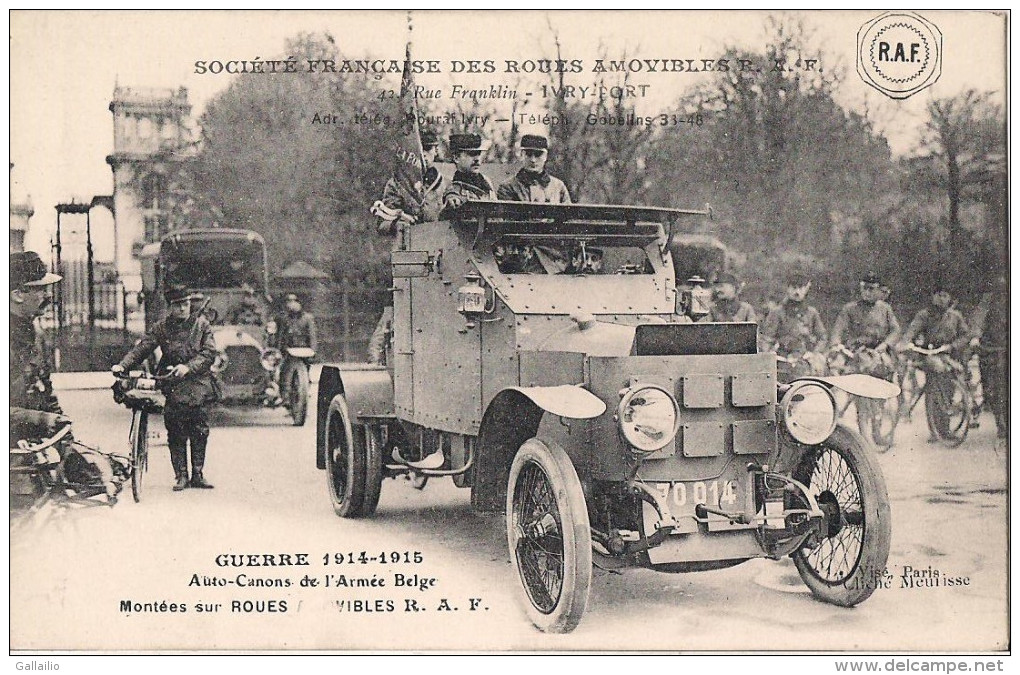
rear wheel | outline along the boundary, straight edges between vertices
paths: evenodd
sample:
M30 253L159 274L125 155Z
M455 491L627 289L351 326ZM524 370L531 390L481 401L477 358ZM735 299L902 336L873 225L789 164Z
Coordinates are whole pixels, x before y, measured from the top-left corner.
M293 367L290 372L288 387L288 407L295 426L303 426L306 420L309 394L309 378L308 367L304 362L298 361Z
M148 413L141 410L134 410L130 435L131 447L131 485L132 497L136 503L140 502L142 491L144 474L147 470L148 446Z
M889 553L891 533L891 520L887 490L882 473L860 436L844 426L838 426L829 439L806 454L795 474L795 478L808 486L826 517L824 530L808 538L802 547L792 554L798 573L814 595L825 602L842 606L853 606L868 598L885 572Z
M330 401L325 431L326 469L327 486L332 507L337 515L343 517L358 517L363 515L365 491L367 452L365 430L364 426L352 424L345 397L339 394Z
M592 555L590 526L583 490L572 463L564 451L554 443L532 438L525 442L518 451L511 466L507 494L507 520L508 542L511 559L519 574L526 610L533 623L543 632L567 633L577 626L585 612L592 578Z

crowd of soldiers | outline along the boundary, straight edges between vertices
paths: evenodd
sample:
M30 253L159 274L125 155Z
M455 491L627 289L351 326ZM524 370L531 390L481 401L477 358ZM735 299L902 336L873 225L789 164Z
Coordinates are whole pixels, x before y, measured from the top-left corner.
M864 274L859 281L859 298L842 305L831 331L827 331L819 312L807 299L812 282L805 274L795 272L787 276L784 299L769 311L761 323L759 349L774 352L788 362L803 361L812 374L826 373L829 354L840 352L855 354L859 371L885 379L891 379L900 358L914 345L930 350L940 350L961 368L977 354L983 404L975 406L973 428L982 405L993 413L999 439L1005 439L1008 433L1008 291L1004 274L995 278L968 321L955 307L950 285L940 279L932 283L929 304L917 312L905 329L901 326L889 301L889 288L873 273ZM713 301L701 312L690 318L696 321L757 321L753 307L738 298L739 282L731 273L722 273L716 280L712 290ZM971 384L976 390L977 381L972 379Z

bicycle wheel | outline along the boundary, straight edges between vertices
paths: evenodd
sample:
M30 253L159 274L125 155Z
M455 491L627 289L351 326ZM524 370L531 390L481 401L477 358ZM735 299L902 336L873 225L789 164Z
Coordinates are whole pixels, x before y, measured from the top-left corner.
M136 503L140 502L142 492L143 476L147 468L148 444L148 413L142 410L135 410L133 415L130 438L131 442L131 485L133 498Z
M950 447L956 447L963 443L969 431L972 413L971 395L968 385L959 375L951 373L929 373L925 404L928 426L933 435L944 441Z

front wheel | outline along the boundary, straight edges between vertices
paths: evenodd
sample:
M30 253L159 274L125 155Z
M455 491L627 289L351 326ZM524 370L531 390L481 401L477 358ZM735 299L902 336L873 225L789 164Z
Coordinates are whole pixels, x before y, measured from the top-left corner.
M309 394L309 376L307 363L299 362L295 363L290 373L290 380L288 388L288 407L295 426L303 426L306 420Z
M928 384L925 391L925 407L927 424L932 435L946 442L949 447L956 447L963 443L969 431L972 414L972 401L968 385L961 377L948 373L929 373Z
M841 424L826 441L806 453L795 473L795 478L806 485L814 495L821 510L826 514L824 530L808 538L803 546L792 555L799 574L814 596L830 604L851 607L869 598L885 571L889 553L891 533L891 517L887 491L881 469L867 450L865 440Z
M506 504L508 543L512 563L518 571L526 610L533 623L544 632L567 633L578 625L586 609L592 576L592 551L589 519L582 487L572 463L564 451L556 443L531 438L520 447L510 469Z
M141 410L135 410L133 414L130 437L131 445L131 488L133 500L137 503L141 500L143 477L147 469L148 449L148 413Z
M333 398L329 406L325 431L326 471L327 486L332 508L339 517L359 517L363 515L365 492L367 450L364 426L352 424L345 396L339 395Z

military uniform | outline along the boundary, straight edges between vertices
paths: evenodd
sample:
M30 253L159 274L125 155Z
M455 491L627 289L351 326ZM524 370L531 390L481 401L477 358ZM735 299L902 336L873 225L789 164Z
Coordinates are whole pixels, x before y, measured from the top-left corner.
M851 348L866 347L873 348L884 342L888 344L894 342L900 331L900 325L890 305L880 300L873 303L857 300L845 304L841 309L834 324L832 334L832 342L844 344Z
M991 410L995 419L999 438L1007 438L1009 426L1009 311L1008 292L1004 287L993 293L987 293L983 296L972 322L972 336L980 338L979 355L979 364L982 387L986 406Z
M919 310L900 338L902 342L909 343L919 340L925 344L934 347L949 345L955 358L962 360L963 352L969 341L971 336L964 317L957 310L948 308L941 312L930 307Z
M169 380L164 387L166 398L164 417L173 468L178 479L187 479L188 443L191 450L192 486L205 487L203 474L209 431L206 407L220 397L218 387L210 370L217 352L210 324L204 315L193 315L186 319L178 320L168 317L157 323L121 361L119 365L126 371L135 368L159 346L162 350L162 358L159 364L160 370L183 364L190 370L183 378Z
M497 191L497 196L500 200L538 203L571 204L571 199L567 187L561 180L544 171L537 173L521 169L512 179L500 185Z
M297 313L288 312L281 318L278 339L279 348L284 352L284 361L279 375L281 394L286 400L294 361L286 357L286 349L292 347L306 347L311 348L313 352L317 352L317 340L314 316L304 311Z
M751 305L744 301L735 298L728 300L718 300L714 301L708 315L703 321L712 322L757 322L757 317L755 311Z
M785 356L795 353L818 352L824 349L826 338L825 327L816 308L804 302L797 302L787 299L770 312L766 318L762 330L762 344L767 349L777 348L777 352Z
M496 199L496 191L489 179L481 173L475 173L458 170L454 175L450 186L443 195L444 204L448 207L451 196L460 196L466 201L487 199L492 200Z
M416 222L429 222L438 220L443 204L445 181L436 167L430 166L424 171L422 193L422 203L420 207L416 204L408 204L407 200L394 179L390 178L385 185L381 202L386 208L392 211L401 211L415 218ZM395 234L397 218L390 219L381 217L378 227L380 234Z

